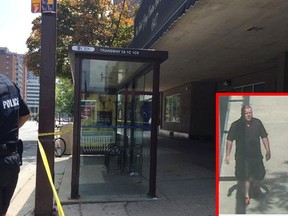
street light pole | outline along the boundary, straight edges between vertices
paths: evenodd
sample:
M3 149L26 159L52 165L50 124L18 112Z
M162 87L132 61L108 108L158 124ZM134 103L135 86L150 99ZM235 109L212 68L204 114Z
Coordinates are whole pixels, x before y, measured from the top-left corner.
M42 15L41 52L40 75L40 92L39 115L39 134L38 139L42 144L48 160L52 176L54 179L54 145L53 143L54 135L45 136L41 136L41 134L54 132L55 106L55 89L56 67L56 8L57 0L54 0L52 5L49 1L42 0ZM53 215L53 193L44 166L39 149L38 147L37 154L36 185L35 198L35 216L48 216Z

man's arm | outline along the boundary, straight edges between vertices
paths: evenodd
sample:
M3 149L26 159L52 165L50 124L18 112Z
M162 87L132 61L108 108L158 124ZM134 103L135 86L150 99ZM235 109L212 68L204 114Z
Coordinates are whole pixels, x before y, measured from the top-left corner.
M30 117L30 112L28 115L22 116L19 117L19 124L18 128L21 128L24 124Z
M271 157L270 145L268 137L263 137L262 140L263 143L266 151L266 161L268 161Z
M231 159L230 156L232 148L232 145L233 141L229 140L227 140L226 143L226 155L225 160L226 164L229 164Z

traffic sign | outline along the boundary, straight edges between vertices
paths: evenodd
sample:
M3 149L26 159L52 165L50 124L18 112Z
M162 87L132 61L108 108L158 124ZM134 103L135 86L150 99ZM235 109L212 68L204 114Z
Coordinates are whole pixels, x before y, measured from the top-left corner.
M42 13L55 13L56 11L56 1L52 0L42 0L41 3L41 9Z
M31 0L31 12L34 13L41 13L41 0Z

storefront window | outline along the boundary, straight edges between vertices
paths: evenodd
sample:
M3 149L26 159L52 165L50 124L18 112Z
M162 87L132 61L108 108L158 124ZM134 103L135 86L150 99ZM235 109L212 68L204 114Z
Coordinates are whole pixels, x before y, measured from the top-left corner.
M234 92L261 92L265 91L265 83L263 82L259 83L258 83L242 86L238 86L233 89Z
M180 94L175 94L177 95L173 95L165 97L165 121L168 122L180 122Z

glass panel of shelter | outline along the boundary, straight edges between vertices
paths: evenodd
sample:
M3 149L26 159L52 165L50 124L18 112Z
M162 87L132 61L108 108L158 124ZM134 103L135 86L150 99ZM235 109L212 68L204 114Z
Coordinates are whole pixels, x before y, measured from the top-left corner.
M130 163L133 171L135 175L144 176L142 175L148 176L148 170L150 159L149 153L150 149L149 142L150 144L150 132L152 109L152 73L150 70L149 72L135 80L135 110L134 114L135 124L134 122L135 127L134 138L133 159L131 159L132 162ZM144 173L142 172L144 168ZM141 177L139 180L141 181ZM145 164L145 166L142 165Z
M103 178L99 178L99 173L109 171L115 173L127 174L129 176L136 176L137 182L142 181L143 159L143 132L150 132L151 104L152 96L151 92L152 78L151 72L136 79L120 91L116 92L116 87L125 77L129 77L130 70L132 71L144 63L132 62L128 68L119 70L117 72L113 71L113 65L121 63L115 61L101 60L83 59L81 66L81 111L80 144L80 176L79 183L80 194L84 191L91 193L91 195L95 195L96 191L91 190L91 184L103 183ZM120 150L116 160L109 156L112 147L115 143ZM149 164L145 165L149 171ZM144 159L149 163L149 158ZM149 146L145 149L149 152ZM89 173L89 178L87 178L87 173Z

